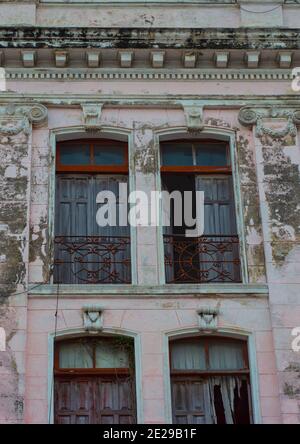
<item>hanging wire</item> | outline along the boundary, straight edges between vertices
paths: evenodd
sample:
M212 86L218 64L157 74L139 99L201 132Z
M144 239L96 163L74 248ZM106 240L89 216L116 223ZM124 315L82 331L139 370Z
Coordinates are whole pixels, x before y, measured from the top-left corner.
M271 12L279 8L288 1L286 0L284 0L283 3L281 3L274 7L268 10L261 11L257 11L249 10L241 5L240 4L240 9L246 12L257 14L263 14Z
M58 316L59 300L59 281L58 279L57 287L56 298L56 302L54 318L55 318L54 325L54 332L53 345L55 348L55 344L57 333ZM48 424L51 424L52 410L53 399L54 381L54 368L52 368L51 382L50 389L49 409Z

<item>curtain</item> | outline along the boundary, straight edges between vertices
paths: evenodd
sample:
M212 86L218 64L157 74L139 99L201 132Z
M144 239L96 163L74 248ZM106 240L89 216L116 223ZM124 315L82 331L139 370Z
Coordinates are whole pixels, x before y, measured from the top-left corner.
M204 191L204 237L208 236L205 244L201 246L199 257L200 278L205 281L213 281L217 282L234 280L234 271L232 261L236 252L230 251L231 246L221 250L219 249L220 243L227 240L224 236L236 235L236 222L232 182L232 177L228 176L196 176L195 181L196 191Z
M119 182L127 183L127 176L107 176L83 174L79 175L58 175L56 193L56 236L63 236L63 243L55 245L55 259L62 262L56 269L54 278L55 282L70 284L91 283L130 283L131 279L129 226L118 226L119 214L121 207L128 213L127 202L120 202L119 195ZM112 191L116 197L117 205L116 226L108 225L101 228L96 221L96 214L101 205L96 203L97 194L102 191ZM87 242L86 236L103 236L100 242L95 240Z
M96 368L129 368L129 360L128 353L123 348L123 350L119 347L114 346L112 343L98 342L96 345L96 357L95 355L96 363Z
M212 342L209 347L209 357L210 369L217 370L239 370L245 367L244 363L243 352L243 344L231 342L227 343L217 342Z
M203 344L199 341L200 342L182 343L179 342L172 345L172 368L178 370L193 370L191 369L203 370L206 368L205 357L205 352Z
M234 376L216 376L214 377L210 377L208 381L210 398L211 404L210 409L211 413L212 421L215 425L217 422L217 418L215 404L215 387L219 386L222 398L222 402L223 406L226 424L234 424L235 420L234 404L235 400L235 391L237 388L237 394L240 398L240 391L242 384L242 379Z
M65 343L60 345L59 360L59 368L93 368L93 353L91 345L83 342L77 342L75 343Z

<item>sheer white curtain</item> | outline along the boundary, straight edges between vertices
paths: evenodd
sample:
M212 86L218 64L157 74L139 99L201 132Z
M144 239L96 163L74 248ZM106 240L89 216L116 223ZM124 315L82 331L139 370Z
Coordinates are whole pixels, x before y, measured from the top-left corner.
M65 343L60 345L59 360L59 364L60 368L93 368L93 351L91 345L84 342L73 342L71 343Z
M199 342L183 343L177 342L172 347L172 368L178 370L191 370L195 369L200 370L205 370L206 366L205 361L205 354L204 345Z

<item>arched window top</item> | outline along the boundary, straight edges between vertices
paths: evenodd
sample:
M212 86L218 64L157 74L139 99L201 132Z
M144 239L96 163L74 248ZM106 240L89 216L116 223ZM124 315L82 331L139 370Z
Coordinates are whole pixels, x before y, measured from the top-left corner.
M190 371L217 372L240 371L248 370L247 345L245 341L236 340L229 338L220 338L216 337L208 338L187 338L170 342L171 350L171 369L175 371Z
M83 139L81 140L75 140L60 142L57 145L56 168L58 172L109 172L124 173L128 172L128 155L127 144L124 142L106 139Z

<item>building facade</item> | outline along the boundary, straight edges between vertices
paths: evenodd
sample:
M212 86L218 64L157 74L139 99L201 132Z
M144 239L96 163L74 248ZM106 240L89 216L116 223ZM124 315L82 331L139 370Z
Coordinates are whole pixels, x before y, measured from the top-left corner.
M297 0L202 0L125 2L110 0L8 0L0 2L0 190L0 326L6 337L6 350L0 352L0 423L102 423L107 424L300 423L300 201L299 147L300 105L297 77L293 80L293 68L300 66L300 6ZM116 197L115 215L125 214L136 205L131 194L128 204L127 193L137 191L140 212L151 214L147 199L153 191L190 192L194 217L196 191L204 191L204 235L185 236L189 222L177 224L172 211L169 226L163 226L164 201L151 207L152 224L146 224L135 215L131 224L99 226L99 215L112 194ZM103 200L98 196L101 191L107 193Z

